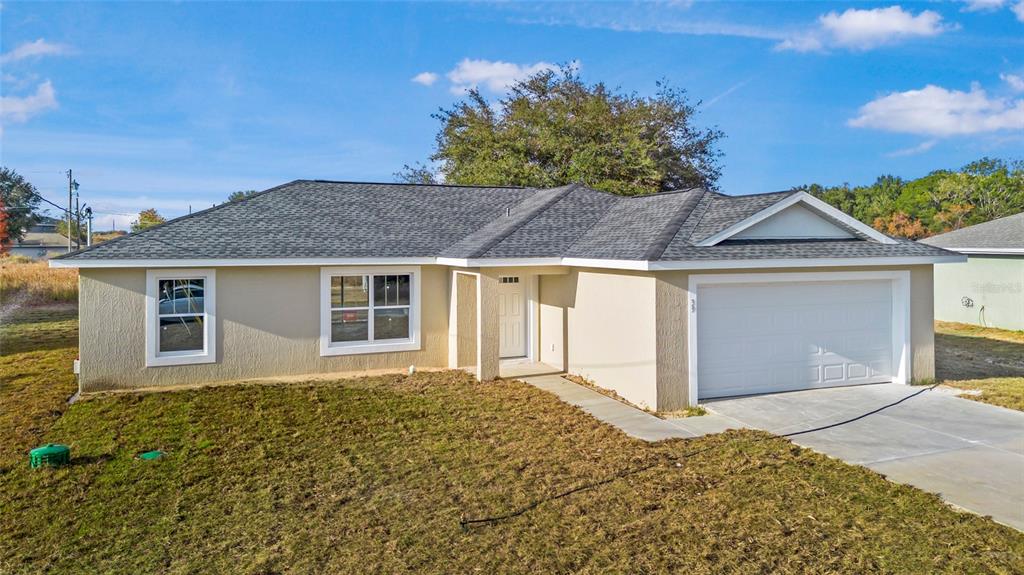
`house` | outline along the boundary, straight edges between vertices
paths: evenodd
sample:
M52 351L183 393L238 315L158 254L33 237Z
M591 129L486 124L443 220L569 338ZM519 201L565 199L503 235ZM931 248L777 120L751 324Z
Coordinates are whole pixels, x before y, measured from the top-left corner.
M67 237L57 232L59 220L48 217L41 217L38 222L26 230L21 240L14 243L10 248L10 254L15 255L20 255L34 259L46 259L56 255L68 253L68 242Z
M932 265L966 258L939 248L886 236L803 192L788 192L733 197L699 189L625 198L575 184L551 189L362 183L299 180L52 260L50 266L80 269L80 385L83 392L271 376L408 368L468 368L483 381L498 376L509 360L539 362L586 377L640 405L667 411L715 397L934 377Z
M1009 216L927 238L921 242L967 255L967 263L937 265L935 271L935 319L1015 330L1024 330L1024 213Z

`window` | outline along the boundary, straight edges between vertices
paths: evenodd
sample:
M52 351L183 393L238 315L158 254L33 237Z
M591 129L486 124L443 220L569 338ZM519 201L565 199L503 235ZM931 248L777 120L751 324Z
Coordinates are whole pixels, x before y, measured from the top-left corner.
M373 269L323 268L321 280L322 301L321 334L321 355L332 355L399 351L419 349L419 291L417 282L418 268L379 268Z
M146 347L146 366L158 366L214 362L215 304L214 298L215 278L213 270L148 270L147 275Z

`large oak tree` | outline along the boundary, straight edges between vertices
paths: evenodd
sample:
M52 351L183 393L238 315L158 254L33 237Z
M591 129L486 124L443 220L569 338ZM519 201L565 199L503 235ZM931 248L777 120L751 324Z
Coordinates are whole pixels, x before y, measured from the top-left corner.
M721 172L717 142L724 136L720 130L696 126L697 104L690 104L685 92L659 82L657 94L647 97L610 90L603 83L586 84L572 66L564 66L558 70L545 70L513 84L507 95L492 104L476 89L469 91L466 99L434 115L441 123L431 167L421 164L406 167L395 175L404 181L419 183L441 181L452 184L509 185L552 187L576 182L621 195L636 195L703 186L714 189Z

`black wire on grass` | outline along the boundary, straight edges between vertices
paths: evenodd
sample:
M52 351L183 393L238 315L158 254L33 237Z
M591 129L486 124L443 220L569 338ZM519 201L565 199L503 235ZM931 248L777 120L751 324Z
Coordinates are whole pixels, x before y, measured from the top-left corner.
M589 490L654 468L666 463L677 463L688 458L713 449L714 445L675 456L667 456L665 461L660 461L621 471L602 480L581 485L555 495L538 499L514 511L501 515L475 519L460 519L460 527L465 530L474 525L493 524L520 516L532 510L545 503L561 499L583 491ZM764 437L752 440L752 444L777 437L787 438L809 433L826 430L855 422L900 404L927 391L933 390L941 384L937 383L891 403L852 418L838 422L809 429L773 436Z

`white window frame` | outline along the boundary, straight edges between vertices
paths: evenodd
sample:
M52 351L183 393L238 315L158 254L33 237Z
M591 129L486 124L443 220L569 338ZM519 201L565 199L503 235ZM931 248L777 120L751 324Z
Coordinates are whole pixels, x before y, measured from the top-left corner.
M373 267L321 267L320 292L320 348L321 356L352 355L358 354L412 351L421 349L421 297L420 266L375 266ZM371 276L392 275L410 275L409 338L402 340L339 342L331 342L331 278L338 276L358 276L361 275ZM368 306L368 337L372 338L374 317L373 308L373 277L369 277L370 290Z
M216 273L214 269L150 269L146 275L146 311L145 315L146 331L146 367L212 363L216 362ZM169 279L177 279L181 280L200 279L204 280L204 350L193 351L159 352L159 281Z

